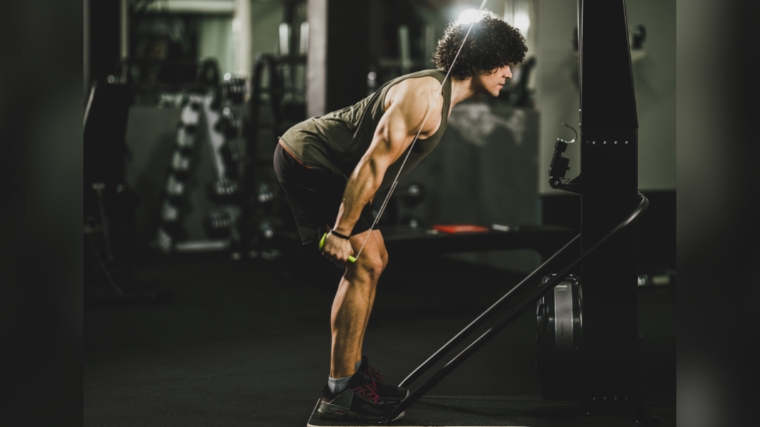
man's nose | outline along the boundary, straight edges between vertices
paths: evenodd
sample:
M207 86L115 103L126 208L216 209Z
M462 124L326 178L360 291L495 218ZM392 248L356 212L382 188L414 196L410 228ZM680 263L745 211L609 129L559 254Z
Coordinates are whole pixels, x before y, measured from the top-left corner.
M506 79L511 79L512 77L512 75L510 67L506 67L504 75Z

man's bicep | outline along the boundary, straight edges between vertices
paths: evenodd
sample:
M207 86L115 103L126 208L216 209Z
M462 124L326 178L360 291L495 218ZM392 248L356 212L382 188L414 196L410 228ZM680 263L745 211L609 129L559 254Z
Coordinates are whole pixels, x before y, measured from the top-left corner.
M438 126L429 117L425 124L427 110L430 108L429 90L423 87L418 86L399 93L380 119L370 147L367 153L372 159L381 164L388 166L397 160L410 145L420 130L421 126L426 125L422 132Z

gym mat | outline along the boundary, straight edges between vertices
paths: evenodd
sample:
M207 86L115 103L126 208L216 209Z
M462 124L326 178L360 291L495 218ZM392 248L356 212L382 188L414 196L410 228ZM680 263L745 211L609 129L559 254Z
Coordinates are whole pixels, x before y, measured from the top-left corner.
M632 417L603 415L587 415L582 413L577 402L548 402L536 396L475 397L465 396L426 396L407 409L403 418L389 424L394 427L447 426L455 426L546 427L562 426L567 427L606 427L656 425L660 427L675 426L675 408L647 408L648 416L646 423L638 423ZM316 413L319 400L316 405L306 427L331 426L350 427L367 425L355 422L338 422L319 419Z

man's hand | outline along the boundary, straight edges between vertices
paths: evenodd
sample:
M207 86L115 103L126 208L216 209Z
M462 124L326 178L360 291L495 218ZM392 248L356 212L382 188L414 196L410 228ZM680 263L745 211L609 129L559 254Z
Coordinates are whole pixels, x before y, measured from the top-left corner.
M350 240L342 239L329 233L328 232L322 249L322 254L333 262L340 265L346 265L349 257L354 255L354 251L352 246Z

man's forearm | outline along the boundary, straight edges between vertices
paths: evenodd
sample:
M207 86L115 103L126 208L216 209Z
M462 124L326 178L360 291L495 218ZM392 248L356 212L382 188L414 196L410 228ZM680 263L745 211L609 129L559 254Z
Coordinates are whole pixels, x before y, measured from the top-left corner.
M368 160L362 159L348 180L334 228L338 232L346 235L350 234L359 218L364 207L374 196L381 184L384 176L385 168L370 159Z

